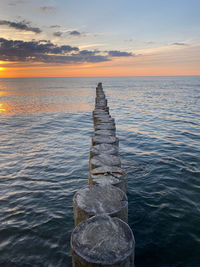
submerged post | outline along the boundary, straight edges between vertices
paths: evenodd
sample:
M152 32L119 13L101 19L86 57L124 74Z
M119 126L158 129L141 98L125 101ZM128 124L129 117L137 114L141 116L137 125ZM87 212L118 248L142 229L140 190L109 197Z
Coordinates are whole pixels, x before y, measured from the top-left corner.
M115 122L109 113L109 109L103 88L100 82L96 89L95 108L93 112L94 132L91 142L89 166L88 186L78 190L74 196L73 201L75 227L71 237L71 243L72 263L73 267L102 267L107 266L114 267L134 267L134 255L135 241L132 231L128 225L128 202L126 194L127 184L127 177L126 173L121 167L121 163L119 153L119 141L116 135L116 129Z

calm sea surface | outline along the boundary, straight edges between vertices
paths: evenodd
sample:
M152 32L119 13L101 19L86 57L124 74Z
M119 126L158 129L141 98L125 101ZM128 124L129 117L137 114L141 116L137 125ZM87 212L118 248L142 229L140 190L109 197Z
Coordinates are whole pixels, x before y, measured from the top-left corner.
M72 198L76 190L87 185L89 148L93 127L91 113L94 107L95 85L102 80L109 104L111 115L116 119L117 135L120 140L120 150L123 167L128 172L129 223L134 233L136 241L136 267L174 266L195 267L200 266L200 77L136 77L134 78L55 78L33 79L0 79L0 243L0 267L7 267L67 267L71 266L70 245L70 237L73 226Z

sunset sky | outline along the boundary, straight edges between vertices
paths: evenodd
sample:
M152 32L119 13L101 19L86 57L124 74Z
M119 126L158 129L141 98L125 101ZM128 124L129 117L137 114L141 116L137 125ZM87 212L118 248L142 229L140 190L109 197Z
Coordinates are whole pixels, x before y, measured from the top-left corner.
M87 0L0 0L0 77L53 77L130 76L189 75L200 75L200 0L194 0Z

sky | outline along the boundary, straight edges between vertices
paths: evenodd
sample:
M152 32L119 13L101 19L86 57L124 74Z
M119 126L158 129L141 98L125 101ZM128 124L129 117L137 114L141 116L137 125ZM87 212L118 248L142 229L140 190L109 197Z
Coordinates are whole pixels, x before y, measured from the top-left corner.
M0 0L0 77L90 77L113 76L160 76L183 75L200 75L200 0L91 0Z

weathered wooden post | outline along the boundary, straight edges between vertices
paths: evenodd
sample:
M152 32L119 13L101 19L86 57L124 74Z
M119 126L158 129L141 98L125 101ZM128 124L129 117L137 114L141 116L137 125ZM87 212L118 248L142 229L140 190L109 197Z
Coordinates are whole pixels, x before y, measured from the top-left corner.
M119 151L118 146L111 144L109 144L105 143L107 144L101 143L103 144L96 145L91 147L90 152L90 158L96 155L98 155L102 153L104 154L113 155L118 155L119 153Z
M102 153L96 156L93 156L90 160L89 164L90 168L90 170L100 167L105 166L114 166L121 167L121 163L120 158L117 154L117 156L113 155L105 154Z
M95 137L97 135L101 135L99 136L103 135L108 136L108 135L112 136L116 136L116 134L114 130L98 130L94 132Z
M102 185L112 185L117 187L124 191L126 194L127 186L127 182L128 180L127 175L125 172L125 171L118 167L114 166L103 166L90 170L90 172L88 178L88 184L91 185L97 185L95 184Z
M77 191L73 199L74 216L75 226L76 226L83 221L95 215L106 214L112 217L118 217L128 223L128 202L126 194L118 188L111 185L95 185L93 186L88 186Z
M110 144L118 146L119 144L119 139L117 137L113 136L97 135L99 136L93 136L92 139L92 145L94 146L100 144Z
M98 216L94 216L78 225L74 230L71 237L71 243L72 259L73 267L118 267L134 267L134 254L135 242L133 234L128 224L118 218L112 218L106 215L100 215Z
M95 132L97 130L114 130L115 132L116 129L115 124L111 123L100 123L102 124L98 124L94 125Z

